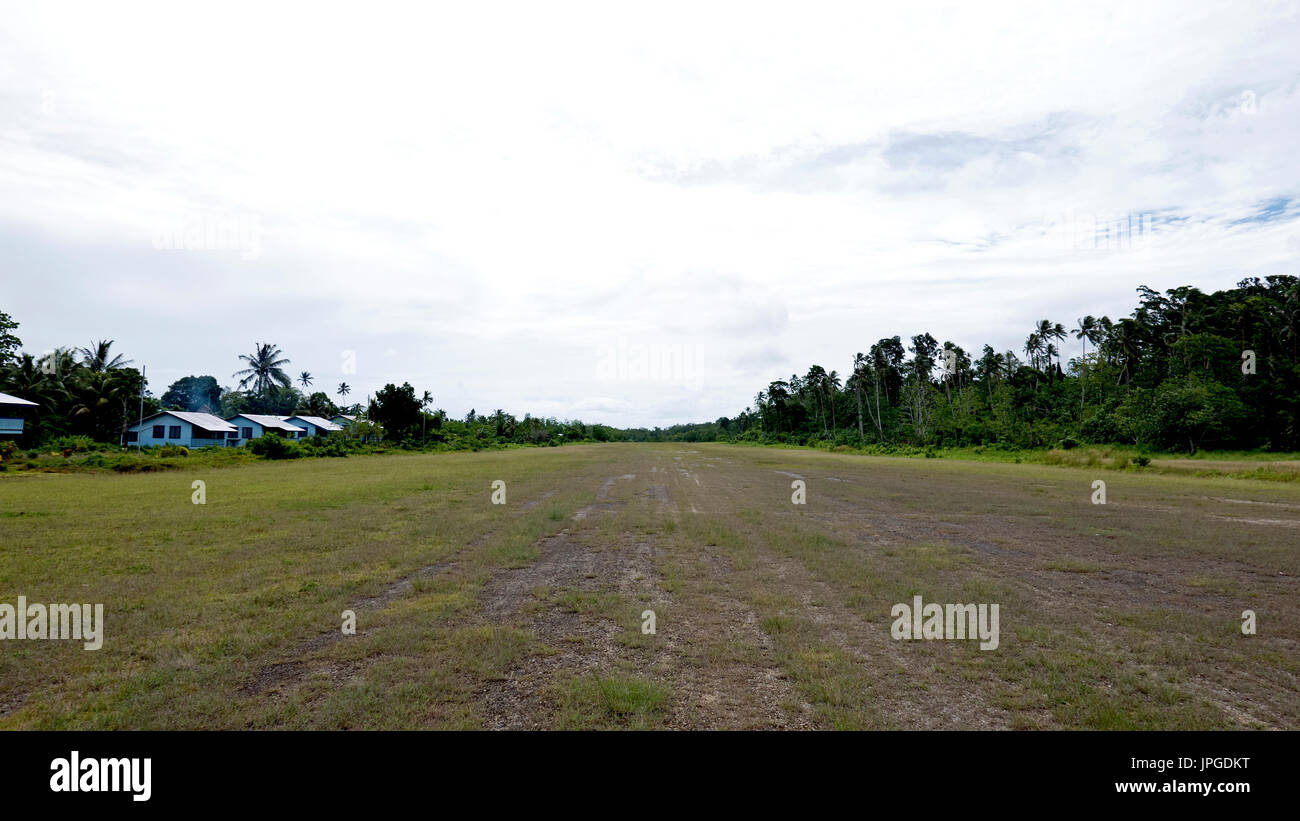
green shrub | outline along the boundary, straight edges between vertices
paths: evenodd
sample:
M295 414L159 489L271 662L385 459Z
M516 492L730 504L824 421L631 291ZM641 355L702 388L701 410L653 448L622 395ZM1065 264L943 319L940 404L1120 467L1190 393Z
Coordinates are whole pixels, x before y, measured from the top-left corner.
M337 433L332 433L322 437L317 437L305 440L302 446L307 455L322 457L346 457L349 450L347 440L341 435Z
M274 434L264 434L263 436L250 440L246 446L253 454L271 459L287 459L298 458L303 455L303 448L295 442Z
M1133 458L1134 463L1139 467L1147 467L1150 463L1150 458L1145 455L1139 455Z
M0 461L7 459L12 458L18 449L15 443L11 440L0 441Z
M189 452L187 448L183 446L171 444L163 444L159 450L159 455L163 457L189 456Z
M49 440L46 445L50 450L64 452L86 452L97 449L97 445L91 437L82 435L73 435L71 436L62 436Z

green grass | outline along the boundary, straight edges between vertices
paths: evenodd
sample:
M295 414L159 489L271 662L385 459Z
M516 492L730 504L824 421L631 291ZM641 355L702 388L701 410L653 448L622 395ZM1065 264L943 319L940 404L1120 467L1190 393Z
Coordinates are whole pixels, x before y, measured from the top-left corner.
M589 676L572 679L560 687L558 698L560 706L559 728L571 730L614 729L646 730L655 728L662 722L671 693L664 685L649 679L626 674L607 676Z
M468 728L492 726L496 709L526 713L533 726L580 729L738 726L850 728L949 726L1191 729L1300 726L1300 697L1283 685L1300 673L1289 639L1298 632L1296 528L1276 524L1300 517L1300 489L1293 484L1090 465L895 458L799 449L615 444L443 454L399 454L216 465L194 461L165 473L0 473L0 601L103 602L106 613L104 649L88 653L69 642L0 642L0 728ZM890 607L916 595L928 602L997 602L1002 612L1000 648L986 652L969 642L891 640ZM807 505L793 506L785 472L807 478ZM512 589L519 608L491 611L488 593ZM1240 635L1243 609L1259 612L1259 635ZM507 481L509 505L491 505L491 482ZM1107 481L1108 504L1090 504L1091 482ZM640 633L640 612L656 611L657 634ZM357 613L357 635L340 634L342 611ZM207 505L191 504L193 480L207 482ZM489 697L513 693L508 709Z

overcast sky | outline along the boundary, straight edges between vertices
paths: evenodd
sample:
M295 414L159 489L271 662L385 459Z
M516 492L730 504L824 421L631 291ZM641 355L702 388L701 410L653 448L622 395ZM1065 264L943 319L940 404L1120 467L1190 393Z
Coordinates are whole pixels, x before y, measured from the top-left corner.
M1247 275L1300 272L1300 20L1295 3L1096 2L1007 5L641 3L399 6L256 3L64 4L0 3L0 300L29 353L106 338L147 371L155 396L184 374L213 374L225 386L256 341L274 342L327 393L346 380L356 400L386 383L408 380L455 416L501 408L627 426L710 420L741 411L768 382L817 363L841 373L879 337L927 332L977 353L984 342L1019 351L1035 320L1130 312L1136 286L1225 288Z

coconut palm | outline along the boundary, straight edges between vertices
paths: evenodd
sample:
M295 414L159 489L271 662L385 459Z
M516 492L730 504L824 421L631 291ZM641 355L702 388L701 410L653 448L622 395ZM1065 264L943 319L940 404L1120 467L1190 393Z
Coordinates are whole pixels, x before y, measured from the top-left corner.
M115 340L101 340L91 343L91 347L78 349L83 358L81 364L93 372L100 373L124 367L133 362L125 359L120 355L110 355L110 350Z
M1037 332L1032 332L1026 339L1023 350L1032 367L1038 368L1038 356L1042 343L1041 338Z
M857 404L857 411L859 427L860 441L865 442L864 426L862 408L862 382L865 377L866 367L868 363L867 357L859 351L853 358L853 373L850 380L852 382Z
M1081 340L1082 348L1082 356L1080 362L1081 410L1084 406L1086 401L1086 385L1087 345L1090 340L1095 344L1101 329L1096 318L1090 315L1077 319L1077 327L1072 331L1075 338Z
M1035 331L1043 345L1047 345L1053 339L1060 341L1064 340L1067 334L1066 330L1061 323L1053 323L1047 319L1042 319L1037 324ZM1049 355L1046 365L1050 368L1052 363Z
M341 399L345 399L350 394L351 390L350 386L345 382L343 382L338 385L337 392Z
M304 371L300 373L298 380L305 392L310 388L313 382L313 378L310 372Z
M283 370L282 366L289 364L290 360L284 358L281 350L272 343L257 343L253 355L240 355L238 358L250 366L233 374L234 377L243 377L239 383L240 389L245 389L251 384L255 393L262 395L274 386L287 387L291 386L291 380Z
M842 382L837 372L834 369L825 376L823 383L831 413L831 429L833 437L837 428L836 424L835 409L835 398L842 386Z

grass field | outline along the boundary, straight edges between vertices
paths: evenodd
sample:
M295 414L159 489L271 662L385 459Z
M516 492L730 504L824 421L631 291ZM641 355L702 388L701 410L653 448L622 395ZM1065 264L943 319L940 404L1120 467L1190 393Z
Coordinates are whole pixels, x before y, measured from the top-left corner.
M138 474L0 474L0 601L104 603L104 648L90 652L74 641L0 641L0 728L1300 728L1300 484L1056 465L895 458L719 445L616 444L489 452L320 459ZM891 638L891 608L919 594L927 602L1000 604L1000 646L985 652L973 641L902 641ZM1257 635L1242 635L1242 610L1258 614ZM496 479L506 481L506 505L490 503ZM790 501L795 479L806 482L806 505ZM206 482L206 504L192 504L193 480ZM340 630L345 609L357 614L356 635ZM1106 481L1106 505L1091 502L1096 479ZM654 612L655 633L641 631L646 610Z

